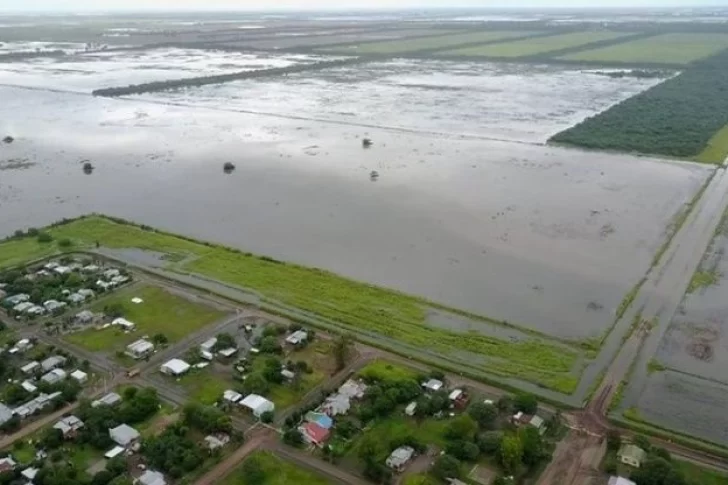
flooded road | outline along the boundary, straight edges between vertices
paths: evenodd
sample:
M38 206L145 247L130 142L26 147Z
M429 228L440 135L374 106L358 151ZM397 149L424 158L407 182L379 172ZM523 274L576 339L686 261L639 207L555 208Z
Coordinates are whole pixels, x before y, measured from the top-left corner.
M58 219L96 211L303 264L326 268L351 277L417 294L443 303L574 340L600 335L614 321L614 313L625 293L644 275L671 219L704 182L710 170L702 166L515 143L457 139L418 134L205 109L5 87L0 89L8 113L20 113L0 120L0 133L16 136L15 144L0 146L0 192L0 233L9 234L18 228L43 225ZM80 164L89 159L98 169L91 175L84 175ZM230 160L238 166L232 175L224 175L221 165ZM375 140L372 149L362 150L362 136ZM381 175L375 183L368 176L373 169Z

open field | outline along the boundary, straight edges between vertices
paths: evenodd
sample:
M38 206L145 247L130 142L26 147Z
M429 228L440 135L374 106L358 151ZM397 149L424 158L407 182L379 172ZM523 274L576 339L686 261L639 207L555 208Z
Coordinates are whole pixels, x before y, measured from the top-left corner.
M135 323L137 327L135 332L127 334L115 327L103 329L91 329L68 335L65 339L92 351L106 351L113 348L118 349L145 335L151 336L161 332L173 343L222 318L225 313L209 306L188 300L157 287L149 286L134 286L119 292L108 298L102 300L91 307L92 311L101 313L107 305L122 305L124 310L124 318ZM135 297L145 300L140 304L133 304L130 300Z
M725 485L728 481L728 475L709 469L700 467L691 463L682 461L676 461L677 467L684 475L690 485Z
M51 255L61 250L56 242L48 243L41 243L37 241L27 240L22 241L6 241L1 244L3 249L0 253L0 269L9 267L22 265L32 260L41 258L45 256Z
M218 374L213 374L206 369L198 370L195 369L179 379L179 383L186 391L193 402L199 402L206 405L211 405L220 399L225 390L235 387L235 382L231 379L226 379Z
M415 379L419 374L408 368L392 364L382 360L377 360L368 364L359 371L359 375L367 379L388 381L393 380L393 381Z
M622 32L582 32L556 35L481 46L470 47L441 52L442 55L453 56L496 57L513 58L530 56L607 40L616 39L630 34Z
M280 55L172 48L162 48L143 51L102 52L81 54L59 58L35 58L0 65L0 83L15 84L29 87L58 89L79 92L90 92L96 89L121 86L173 79L178 79L291 66L297 64L306 64L324 60L322 56L308 55Z
M470 43L487 42L514 37L523 37L535 34L535 32L521 31L484 31L480 32L472 32L447 35L441 35L411 39L404 39L366 43L322 49L321 52L328 52L345 54L394 54L418 51L444 49L451 46Z
M719 131L709 140L708 144L705 148L695 159L696 161L704 163L720 163L728 158L728 124L724 128Z
M257 451L250 456L246 461L253 460L257 462L264 473L265 477L263 482L252 482L246 478L245 467L245 462L235 471L224 480L221 485L328 485L331 483L323 477L312 472L301 468L276 456L272 452Z
M563 59L581 61L595 61L612 62L639 63L688 64L694 61L708 57L728 48L728 34L676 33L659 35L591 50L585 50L564 56Z

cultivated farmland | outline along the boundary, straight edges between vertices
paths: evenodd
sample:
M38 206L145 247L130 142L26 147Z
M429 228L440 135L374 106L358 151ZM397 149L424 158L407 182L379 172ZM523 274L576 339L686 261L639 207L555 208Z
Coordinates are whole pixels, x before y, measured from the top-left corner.
M451 56L478 57L511 58L525 57L598 42L615 39L628 35L627 33L609 32L580 32L513 41L446 51L441 54Z
M449 35L442 35L427 37L379 42L365 43L326 49L322 50L327 52L365 54L391 54L431 50L441 50L451 46L473 43L488 42L515 37L523 37L536 34L535 32L521 31L486 31L482 32L473 32Z
M600 48L582 51L564 56L562 59L580 61L596 61L617 63L622 62L629 63L688 64L692 62L718 53L728 47L728 34L671 33L635 40Z

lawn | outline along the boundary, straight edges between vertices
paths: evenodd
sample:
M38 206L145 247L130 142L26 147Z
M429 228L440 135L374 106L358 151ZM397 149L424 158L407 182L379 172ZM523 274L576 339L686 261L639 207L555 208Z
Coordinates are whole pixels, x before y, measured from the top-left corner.
M535 34L534 32L502 31L489 31L485 32L473 32L450 35L442 35L418 38L382 41L324 49L328 52L367 54L391 54L425 50L437 50L459 45L472 43L487 42L514 37L523 37Z
M578 32L558 35L485 45L447 51L441 54L452 56L495 57L524 57L583 45L601 41L610 40L629 35L629 33L605 32Z
M692 33L674 33L655 36L605 47L577 52L563 57L565 60L643 63L687 64L712 55L728 47L728 34Z
M513 341L482 335L460 333L425 325L428 307L436 307L445 311L457 311L413 296L347 279L323 270L284 263L210 244L193 242L180 237L113 221L100 216L90 216L49 230L57 238L69 238L79 246L99 244L111 248L138 248L179 255L193 255L199 257L181 266L180 271L193 272L233 285L254 290L264 295L266 301L285 304L317 314L343 330L377 335L408 345L401 350L408 353L413 349L437 353L457 365L500 376L526 380L545 387L568 393L575 389L578 379L571 371L578 359L579 351L565 348L538 334L527 340ZM105 346L113 340L114 331L99 344ZM496 325L503 324L484 317L469 315Z
M198 402L208 405L214 404L222 395L225 390L235 387L234 381L214 374L206 368L200 370L194 369L180 379L180 383L188 393L191 401Z
M416 380L418 376L418 373L411 369L405 367L392 364L382 360L376 360L365 366L359 373L361 377L382 381L393 381Z
M51 255L59 251L59 248L55 242L49 243L40 243L34 238L27 238L20 240L2 241L2 250L0 250L0 269L24 264L30 261Z
M695 161L706 163L715 163L722 164L728 157L728 124L719 131L709 140L708 144L705 148L699 155L695 157Z
M103 351L124 346L144 335L164 334L170 342L175 342L224 317L225 313L209 306L194 302L168 292L161 288L153 286L134 286L118 292L110 297L99 301L90 309L95 312L102 312L105 306L115 304L123 305L125 318L136 324L136 331L128 334L115 327L110 327L102 330L90 329L67 336L66 340L92 351ZM140 304L132 304L130 299L137 296L144 301Z
M222 485L331 485L329 481L323 477L313 472L299 467L282 459L270 452L256 451L237 469L222 482ZM264 474L264 481L256 481L246 480L246 475L244 472L245 463L251 460L257 461Z
M686 478L689 485L724 485L728 484L728 475L714 470L703 468L689 462L675 461L676 467L681 470Z
M397 441L401 438L410 436L422 443L444 448L447 442L444 436L449 420L430 418L418 423L415 419L396 414L390 417L376 421L368 426L354 441L347 454L351 456L357 456L358 447L363 443L365 438L375 443L388 443ZM381 456L381 461L385 460L387 456Z

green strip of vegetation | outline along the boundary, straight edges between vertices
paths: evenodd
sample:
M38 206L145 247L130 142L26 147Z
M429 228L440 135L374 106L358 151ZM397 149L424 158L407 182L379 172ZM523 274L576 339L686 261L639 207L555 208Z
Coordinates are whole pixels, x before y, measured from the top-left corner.
M624 32L598 32L578 32L530 39L457 49L443 52L444 55L453 56L511 57L524 57L568 48L622 37L631 34Z
M702 153L716 134L728 124L728 96L724 96L728 89L728 51L724 51L716 56L694 64L681 74L627 100L552 137L550 141L593 149L624 151L691 159ZM710 158L706 155L701 157L701 162L722 163L724 159Z
M368 42L352 45L345 45L332 48L321 49L321 51L343 53L370 54L391 54L425 50L439 49L464 44L486 42L514 37L520 37L534 34L534 32L516 31L485 31L483 32L474 32L407 39L401 39L376 42Z
M677 469L681 471L683 475L687 478L690 484L699 485L725 485L728 481L728 475L717 471L700 467L699 466L689 462L674 460L673 462Z
M702 152L694 158L695 161L703 163L723 163L728 157L728 125L726 125L711 138Z
M616 321L622 318L627 310L633 302L638 294L643 284L646 282L647 278L643 277L625 296L618 307L616 314Z
M662 372L666 370L667 368L661 363L657 360L653 358L648 363L647 368L648 374L652 374L656 372Z
M692 293L702 288L708 287L718 283L721 275L714 270L708 271L697 270L694 274L690 282L687 292Z
M280 262L267 257L259 257L232 249L158 232L150 228L98 216L91 216L57 225L48 231L56 239L68 239L73 243L69 249L99 246L114 248L137 248L164 253L193 255L198 258L182 266L181 270L196 273L226 283L258 292L270 301L305 310L331 321L342 330L383 337L382 344L386 345L388 339L440 355L447 360L502 377L526 380L567 394L573 392L578 382L578 376L571 374L579 353L545 338L534 338L518 341L501 340L493 337L453 332L428 326L425 321L429 301L394 291L346 279L326 271ZM45 251L34 254L34 248L41 248L34 239L27 237L12 244L28 243L29 248L25 253L29 259L44 255Z

